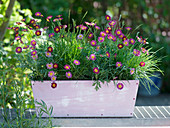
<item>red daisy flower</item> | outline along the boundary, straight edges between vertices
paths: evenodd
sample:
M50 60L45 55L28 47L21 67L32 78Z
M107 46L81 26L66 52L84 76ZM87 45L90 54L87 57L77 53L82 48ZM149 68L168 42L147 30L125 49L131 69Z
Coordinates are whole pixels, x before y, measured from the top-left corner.
M57 69L58 68L58 64L56 63L54 63L53 66L54 69Z
M38 36L42 35L41 34L41 31L39 30L38 30L34 33Z
M58 87L57 86L57 85L54 81L52 84L51 82L51 87L54 88Z
M52 47L48 47L48 52L53 52L53 48Z
M61 27L57 26L54 28L54 32L58 33L59 31L60 33L60 28Z

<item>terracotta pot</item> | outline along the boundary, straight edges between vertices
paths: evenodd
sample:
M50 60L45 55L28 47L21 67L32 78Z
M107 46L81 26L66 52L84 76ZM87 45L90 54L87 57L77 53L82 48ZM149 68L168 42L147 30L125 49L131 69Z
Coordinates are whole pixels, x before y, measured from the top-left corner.
M38 101L42 100L46 103L48 107L53 106L53 112L52 116L55 117L132 117L134 109L136 98L139 82L138 80L130 80L128 81L124 80L113 81L107 84L101 84L101 87L97 92L92 85L94 81L86 81L82 80L78 81L71 81L67 80L69 81L56 81L57 85L57 87L52 89L51 85L51 81L46 81L42 82L38 81L32 81L32 87L33 91L34 99ZM123 84L123 88L118 90L117 86L118 82ZM42 117L46 117L48 115L44 113Z

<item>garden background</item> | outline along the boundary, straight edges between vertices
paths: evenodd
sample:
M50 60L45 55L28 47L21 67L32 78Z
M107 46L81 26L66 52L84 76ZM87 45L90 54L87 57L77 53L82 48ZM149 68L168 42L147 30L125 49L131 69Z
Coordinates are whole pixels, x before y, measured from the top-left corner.
M31 89L31 84L29 78L29 72L22 69L22 67L18 67L18 63L17 58L15 55L15 49L11 45L14 39L14 31L6 28L5 25L8 24L8 27L12 27L15 22L20 22L24 17L28 23L33 16L34 18L36 12L40 12L46 17L50 15L54 16L61 14L63 17L63 24L67 24L72 21L71 19L75 20L77 24L80 24L83 16L87 11L87 14L83 20L90 22L95 20L98 24L103 25L105 24L105 14L111 15L113 19L117 19L121 16L121 20L125 22L125 24L133 29L140 25L138 30L144 38L148 38L149 45L153 47L153 51L155 51L162 47L164 48L157 52L157 57L163 57L162 62L159 68L164 71L164 75L162 76L163 84L162 82L161 93L170 93L170 86L167 84L170 83L170 68L168 64L170 63L170 27L169 29L170 21L170 14L169 16L170 8L170 4L169 0L17 0L0 0L0 82L1 86L0 101L0 106L3 107L5 106L17 108L19 103L15 100L22 95L22 101L21 101L24 108L34 108L34 107ZM10 19L6 17L10 16L10 12L5 10L10 10L11 7L13 11L12 11ZM8 7L10 2L12 6L12 1L14 4L14 6ZM2 84L6 86L2 89ZM42 27L46 25L45 22ZM69 13L70 15L70 21L69 18Z

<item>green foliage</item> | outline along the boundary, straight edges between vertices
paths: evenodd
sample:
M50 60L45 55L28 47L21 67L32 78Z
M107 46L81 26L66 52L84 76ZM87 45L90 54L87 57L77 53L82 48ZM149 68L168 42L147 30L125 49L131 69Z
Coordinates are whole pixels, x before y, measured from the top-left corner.
M14 6L13 9L12 15L11 15L9 23L9 28L10 26L14 26L14 25L17 21L22 19L26 17L28 21L30 19L32 14L30 10L28 9L22 9L21 11L20 3L16 1ZM0 26L2 25L3 21L7 20L5 18L5 16L6 10L8 6L9 2L9 0L2 0L2 4L0 4L0 15L1 13L0 18ZM13 37L14 32L13 30L7 29L6 33L5 34L4 40L3 42L7 44L5 45L9 45L9 42L14 39L14 35Z
M88 11L88 15L85 17L85 21L91 21L96 20L98 24L104 25L105 23L103 15L107 14L112 15L114 19L118 19L119 15L122 15L123 20L124 20L126 25L129 26L134 27L140 24L142 24L142 25L139 29L140 33L145 37L148 37L150 41L150 46L153 47L153 51L157 50L159 48L164 47L165 49L158 52L157 54L159 57L166 56L168 56L166 58L162 59L163 63L159 67L163 70L164 70L166 75L164 76L163 76L165 88L162 90L166 90L169 88L168 83L169 84L170 69L168 65L170 63L169 48L170 50L169 43L168 33L169 31L169 23L170 23L169 19L170 4L169 0L158 1L140 0L84 0L69 0L59 1L51 0L53 1L39 0L33 1L27 0L23 0L25 1L20 1L22 8L26 7L32 10L33 13L39 11L43 13L46 12L46 15L51 15L55 16L59 14L63 14L64 19L63 23L66 24L71 21L67 21L67 15L70 9L71 15L71 19L75 19L78 25L79 24L80 24L82 16L84 15L84 13ZM161 32L166 32L166 36L161 34L163 33Z
M16 94L16 90L15 89L19 90L23 95L23 100L27 100L27 102L24 101L23 106L25 108L32 108L34 107L32 93L30 90L31 90L31 84L28 78L28 75L23 72L25 71L21 68L17 67L17 60L18 59L14 58L15 52L11 49L3 48L1 45L0 50L0 76L3 76L1 77L0 78L0 90L5 92L1 92L0 95L0 106L2 107L12 107L17 108L16 100L17 100ZM14 83L13 84L14 80L17 80L17 88L15 88L13 87ZM3 101L4 99L7 104L5 106L3 105ZM2 90L3 86L5 86L4 91L3 88ZM2 43L1 44L2 46ZM5 49L7 50L4 50Z
M32 98L25 96L24 89L25 91L25 81L20 81L16 79L12 79L8 77L7 76L7 72L9 72L9 70L4 70L6 71L2 72L0 80L0 104L3 109L2 110L2 119L3 119L0 124L0 127L4 128L8 127L9 128L24 128L22 127L29 128L42 128L46 127L47 128L51 128L52 126L52 118L51 116L53 111L53 107L52 106L48 109L47 110L47 106L42 100L42 104L41 102L35 102L40 105L38 107L40 111L38 112L39 118L36 118L36 114L31 116L28 120L25 116L25 115L27 108L25 107L27 102L31 102L29 100ZM15 117L9 118L9 114L11 114L8 107L9 107L9 103L12 107L13 106L14 113L11 113L16 115ZM41 117L43 113L46 113L50 118L43 120ZM26 106L29 108L32 106ZM11 95L14 94L15 94L15 96ZM14 81L9 81L12 80ZM10 90L9 88L10 85Z
M73 27L69 23L67 31L64 27L60 29L60 32L55 33L53 38L48 35L53 32L54 33L53 29L57 26L59 27L64 26L61 22L52 22L53 18L51 18L51 23L47 23L51 29L47 30L40 29L42 33L40 37L35 35L37 29L31 30L28 31L30 38L27 38L29 47L31 47L31 40L35 40L37 43L34 50L37 52L36 56L33 60L33 56L31 56L32 50L28 49L23 51L15 56L19 61L22 68L28 69L32 71L31 76L33 80L48 80L52 79L48 76L49 71L54 71L56 76L58 80L63 80L67 79L67 71L64 69L64 65L70 65L71 69L69 70L72 75L72 80L95 80L108 81L113 80L116 76L120 80L125 80L146 78L149 82L152 82L149 77L153 76L153 72L157 71L162 72L158 67L160 60L156 58L155 53L152 53L150 48L148 51L143 47L146 47L145 43L140 43L140 40L146 41L142 38L137 37L138 33L134 36L130 34L136 30L135 28L132 32L125 29L123 22L117 22L115 26L111 28L110 34L115 36L115 31L119 29L115 27L118 26L122 29L123 33L125 33L126 39L134 38L136 41L135 45L130 44L130 41L128 46L124 45L122 39L117 36L117 40L114 41L105 36L104 42L98 41L99 33L109 26L108 22L102 30L97 30L94 25L90 26L87 25L87 30L83 30L82 27L86 27L82 25L77 27L73 19ZM46 65L50 63L58 63L58 69L47 69ZM49 47L53 48L52 56L48 58L44 52L47 52ZM91 43L92 39L96 41L100 48L99 50L96 50L96 47L92 46ZM17 48L19 44L22 48L27 44L20 44L18 39L13 47ZM138 56L134 55L133 51L137 49L141 54ZM96 58L94 61L89 59L92 54L95 54ZM95 74L93 70L96 66L100 72ZM122 63L122 67L117 67L116 65L117 61ZM74 60L80 61L80 65L74 65ZM88 37L91 32L94 36L91 40ZM135 70L132 76L130 72L133 67ZM83 39L79 39L78 36L83 33ZM117 48L121 43L124 47L121 49ZM145 63L145 66L140 66L141 61ZM111 54L109 58L106 54L107 52ZM97 83L96 86L96 89L101 86ZM148 81L145 85L149 86ZM144 48L145 52L140 49ZM25 39L21 36L21 40ZM39 25L39 22L35 23Z

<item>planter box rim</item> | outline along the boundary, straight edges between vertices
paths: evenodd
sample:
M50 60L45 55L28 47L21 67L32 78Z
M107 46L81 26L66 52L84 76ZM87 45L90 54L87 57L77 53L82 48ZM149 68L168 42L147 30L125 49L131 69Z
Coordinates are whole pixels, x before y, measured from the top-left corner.
M98 80L56 80L56 82L59 81L94 81L94 82ZM44 81L38 80L30 80L33 82L48 82L52 80L42 80ZM110 80L110 82L113 81L139 81L137 80ZM98 81L100 81L99 79ZM105 82L106 82L106 81L105 80Z

